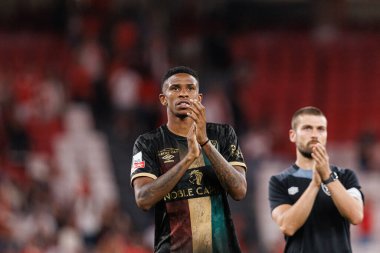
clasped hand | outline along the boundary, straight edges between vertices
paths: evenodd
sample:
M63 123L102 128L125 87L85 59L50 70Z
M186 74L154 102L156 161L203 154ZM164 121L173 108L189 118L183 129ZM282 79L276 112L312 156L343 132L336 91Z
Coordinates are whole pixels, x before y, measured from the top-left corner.
M186 114L194 121L196 127L195 128L196 139L199 144L205 143L208 139L206 131L206 115L205 108L198 99L190 99L191 104L189 108L190 110L191 111Z
M316 184L320 185L320 183L328 178L331 172L329 162L329 157L327 153L326 149L322 144L318 143L316 145L312 147L312 156L314 160L313 175L313 180L315 180Z

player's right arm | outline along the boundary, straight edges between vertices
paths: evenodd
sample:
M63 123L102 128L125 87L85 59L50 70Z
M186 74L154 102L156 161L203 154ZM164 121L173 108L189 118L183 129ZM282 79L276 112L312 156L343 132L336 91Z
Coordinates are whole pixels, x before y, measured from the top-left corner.
M279 227L282 232L287 236L293 236L299 228L303 226L311 212L313 206L320 187L320 177L314 169L313 174L313 178L308 187L298 200L292 205L288 204L282 204L276 207L272 211L272 218L276 223Z
M180 180L186 171L190 166L196 159L200 154L200 149L197 141L195 135L195 125L192 126L187 137L188 147L188 152L186 156L178 163L165 173L156 179L155 180L149 177L138 177L134 179L132 183L134 188L135 198L138 207L144 210L148 210L158 202L164 198L174 187Z
M172 168L164 174L155 180L149 177L138 177L133 180L133 184L136 202L138 207L146 211L148 210L167 195L174 187L179 181L184 174L186 170L191 164L195 159L188 155Z

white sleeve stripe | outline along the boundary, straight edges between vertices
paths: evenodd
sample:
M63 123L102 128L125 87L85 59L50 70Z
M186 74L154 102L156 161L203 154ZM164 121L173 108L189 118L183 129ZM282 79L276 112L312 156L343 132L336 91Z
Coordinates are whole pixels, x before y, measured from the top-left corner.
M350 195L356 199L361 200L359 201L363 201L362 196L360 192L357 188L351 188L347 190L347 191Z

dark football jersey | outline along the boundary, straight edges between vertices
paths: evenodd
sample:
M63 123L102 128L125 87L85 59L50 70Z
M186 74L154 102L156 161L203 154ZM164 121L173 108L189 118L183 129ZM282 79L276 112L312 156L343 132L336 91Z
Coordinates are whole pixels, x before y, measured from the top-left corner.
M341 216L333 201L326 185L322 184L310 214L305 223L293 236L285 236L286 244L284 253L321 253L334 252L345 253L352 252L350 238L350 224L348 220ZM272 176L269 183L269 198L271 210L282 204L288 204L293 205L298 200L311 182L313 170L300 169L297 165L293 165L278 175ZM339 175L339 180L347 190L354 188L360 191L360 186L357 178L355 174L352 170L340 168L336 166L330 166L332 171L334 171Z
M155 207L155 252L227 252L235 253L240 251L233 224L227 199L227 195L220 184L206 155L203 154L194 162L174 188ZM140 136L135 143L133 151L133 159L131 169L131 184L135 178L144 176L155 179L169 170L187 155L187 141L185 137L179 136L169 131L166 124L153 131ZM210 141L230 164L246 167L238 142L237 137L232 127L224 124L207 123L207 134Z

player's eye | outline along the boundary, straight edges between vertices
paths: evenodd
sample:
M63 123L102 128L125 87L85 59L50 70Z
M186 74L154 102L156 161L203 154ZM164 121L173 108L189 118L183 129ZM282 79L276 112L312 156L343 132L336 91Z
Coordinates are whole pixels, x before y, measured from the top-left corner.
M179 87L177 86L171 86L169 89L169 90L174 91L178 91L179 89Z

